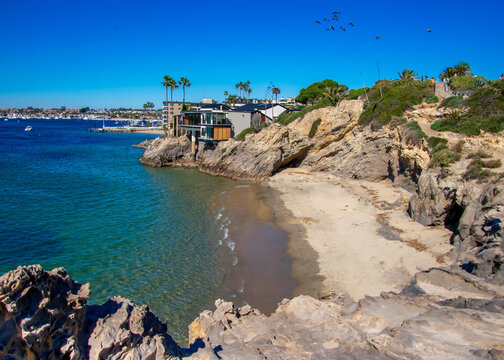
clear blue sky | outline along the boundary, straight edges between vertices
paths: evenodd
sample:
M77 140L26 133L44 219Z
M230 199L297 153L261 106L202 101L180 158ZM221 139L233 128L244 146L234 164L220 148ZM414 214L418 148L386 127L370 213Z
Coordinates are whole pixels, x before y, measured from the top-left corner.
M211 1L45 0L0 0L1 45L0 66L0 108L33 106L42 107L140 107L147 101L153 101L158 108L166 95L160 81L165 73L177 79L186 75L194 85L187 90L187 101L200 101L204 95L222 101L225 89L234 94L236 82L251 80L252 97L263 98L270 80L281 89L281 96L296 96L300 89L315 81L330 78L354 88L362 87L362 76L366 85L370 86L378 79L377 60L380 65L382 78L397 78L397 71L410 67L422 75L437 76L443 68L464 60L469 62L475 74L496 80L504 71L504 6L502 1L305 1ZM333 11L341 11L340 20L348 31L325 31L326 24L316 25L313 20L329 17ZM173 99L182 100L182 90L175 90Z

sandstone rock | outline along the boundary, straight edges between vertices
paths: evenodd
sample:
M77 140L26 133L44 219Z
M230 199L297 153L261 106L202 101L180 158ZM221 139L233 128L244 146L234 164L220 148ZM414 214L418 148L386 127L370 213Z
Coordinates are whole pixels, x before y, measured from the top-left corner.
M166 325L160 322L146 306L137 307L129 300L119 297L113 297L106 304L99 306L88 307L87 327L89 334L88 346L90 359L153 359L160 360L168 358L168 355L175 356L179 354L178 346L166 332Z
M81 331L84 326L86 301L89 294L89 284L81 285L74 282L66 275L66 271L61 268L48 272L43 271L40 265L25 266L0 276L0 358L19 359L39 358L39 357L60 359L58 358L81 359L87 350L77 342Z
M89 284L81 285L73 281L66 273L65 269L59 268L46 273L39 264L18 268L0 277L0 358L5 359L154 359L166 359L179 356L179 347L166 332L166 327L149 310L146 306L140 307L134 305L128 300L120 298L113 298L104 305L86 307L86 302L89 295Z
M194 166L191 151L191 142L187 137L183 136L176 138L169 138L159 137L151 142L140 159L140 162L144 164L156 167L174 165L179 165Z

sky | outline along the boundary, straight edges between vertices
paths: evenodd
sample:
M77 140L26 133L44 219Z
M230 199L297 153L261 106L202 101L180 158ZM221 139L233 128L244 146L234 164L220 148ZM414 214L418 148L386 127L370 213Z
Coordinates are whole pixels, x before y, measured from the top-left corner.
M504 54L503 1L430 1L318 1L213 1L45 0L0 0L0 47L0 108L23 107L111 108L116 107L141 108L145 102L152 101L158 109L167 95L161 83L164 75L189 78L192 84L186 91L186 101L201 101L202 97L211 97L222 102L226 90L231 94L236 94L235 83L251 81L252 97L264 98L270 82L280 88L282 97L296 96L301 89L314 82L329 78L353 88L372 85L380 78L398 78L397 72L407 68L429 77L436 76L446 67L464 60L470 64L474 74L497 80L504 71ZM340 11L339 20L327 22L322 18L331 18L332 11ZM182 89L176 89L173 94L174 100L182 101ZM324 30L332 24L337 30ZM346 31L339 29L342 24Z

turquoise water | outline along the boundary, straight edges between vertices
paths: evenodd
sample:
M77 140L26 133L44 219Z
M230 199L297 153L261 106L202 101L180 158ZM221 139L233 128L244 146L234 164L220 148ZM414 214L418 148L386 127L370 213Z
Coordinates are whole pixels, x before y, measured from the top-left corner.
M168 326L168 331L180 340L186 338L188 325L202 310L212 308L215 293L222 281L229 258L222 255L219 245L226 229L218 222L213 203L220 194L235 187L237 183L227 179L207 176L192 170L146 167L137 162L143 151L130 146L153 136L136 134L97 134L86 132L95 122L79 120L11 120L0 124L0 248L0 272L4 273L20 265L39 263L46 269L64 266L75 281L91 283L92 296L89 303L104 303L110 296L119 295L129 298L139 304L147 304ZM28 124L34 128L30 133L23 130Z

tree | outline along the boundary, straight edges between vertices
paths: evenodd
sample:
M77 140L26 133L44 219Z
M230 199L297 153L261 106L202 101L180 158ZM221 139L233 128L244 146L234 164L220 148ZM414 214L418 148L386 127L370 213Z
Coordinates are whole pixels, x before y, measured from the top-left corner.
M276 103L278 104L278 94L280 94L280 89L278 87L274 87L272 90L272 94L274 94L276 99Z
M246 82L242 83L242 88L244 92L244 97L246 96L245 93L248 93L248 91L250 87L250 82L248 79Z
M144 109L147 110L152 110L154 108L154 104L151 102L146 102L143 106Z
M175 80L171 77L167 75L166 75L163 77L164 81L160 83L166 88L166 104L167 112L166 110L167 121L168 123L169 119L168 102L168 88L172 86L174 84L176 84Z
M451 78L451 77L455 76L455 72L453 67L447 67L442 71L440 75L440 79L444 80L447 79Z
M226 102L226 99L228 99L228 96L229 94L227 90L225 91L224 92L224 96L226 98L224 98Z
M414 70L408 69L404 69L400 74L398 71L399 78L402 80L410 80L415 78L418 74L419 73L415 73Z
M251 95L252 89L248 88L247 93L248 91L249 99L250 101L250 97Z
M457 76L469 76L470 73L471 75L471 69L470 65L466 62L462 62L464 61L460 62L452 68Z
M319 100L324 98L324 93L327 87L336 87L341 86L346 91L347 87L344 85L339 85L335 80L326 79L321 82L316 82L301 90L299 94L296 98L296 101L300 102L304 104L311 103L315 103Z
M181 77L180 81L177 83L180 84L182 86L183 90L183 104L185 104L185 89L186 87L190 87L192 85L190 81L185 77Z
M347 88L345 85L336 85L338 86L329 87L329 86L325 88L324 94L324 98L328 99L333 105L337 104L342 95L346 92Z

